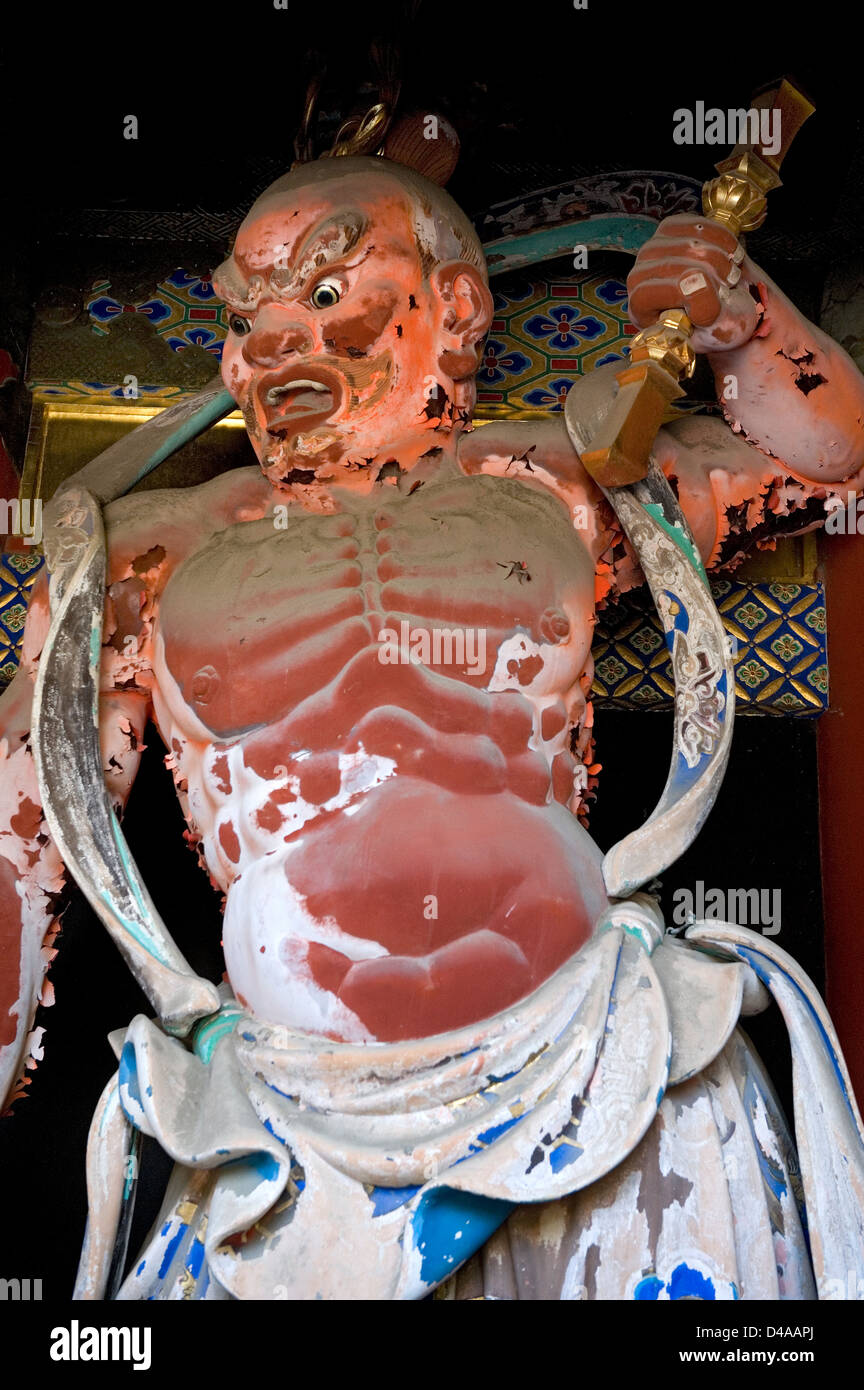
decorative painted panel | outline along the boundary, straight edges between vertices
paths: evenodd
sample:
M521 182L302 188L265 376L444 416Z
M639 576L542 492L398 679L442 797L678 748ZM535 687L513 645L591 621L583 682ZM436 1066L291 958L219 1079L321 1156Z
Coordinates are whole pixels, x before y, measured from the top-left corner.
M493 285L495 313L478 374L478 414L524 418L560 412L573 378L608 362L624 362L628 339L637 332L626 317L627 293L624 281L609 274L584 273L556 280L539 276L511 279L506 286Z
M802 716L820 715L828 706L828 678L825 596L822 582L753 581L714 578L711 587L729 637L734 643L737 711ZM593 649L595 672L592 696L599 708L654 709L673 708L674 690L670 661L659 617L648 592L640 589L607 606L599 616Z
M22 637L32 586L44 562L40 552L29 551L3 554L0 558L0 689L8 684L18 667Z

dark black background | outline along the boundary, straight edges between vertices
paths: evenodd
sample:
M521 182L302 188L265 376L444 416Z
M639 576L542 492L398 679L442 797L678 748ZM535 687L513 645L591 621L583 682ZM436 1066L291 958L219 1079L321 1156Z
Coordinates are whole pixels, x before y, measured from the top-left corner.
M751 90L784 73L795 73L818 105L785 166L786 186L773 195L769 224L750 247L808 313L816 312L827 268L860 247L862 138L856 39L849 28L851 11L825 4L797 12L790 5L624 4L589 0L588 11L574 11L568 0L520 6L426 2L405 29L403 107L445 111L463 137L463 156L449 188L472 215L493 203L579 174L626 168L668 169L705 178L724 150L674 146L672 112L680 105L746 106ZM115 212L195 207L239 216L261 188L288 166L305 88L304 54L315 44L328 55L333 105L345 111L362 100L368 42L375 30L391 31L404 6L348 7L290 3L287 13L262 0L224 7L186 4L34 7L4 57L3 254L30 298L53 273L60 246L100 218L108 236ZM43 1278L45 1297L69 1297L85 1214L83 1158L90 1115L114 1064L105 1035L148 1007L89 909L76 899L65 915L60 953L52 971L58 1004L36 1020L46 1026L45 1055L25 1101L0 1126L0 1275ZM782 888L784 944L820 980L822 967L814 724L753 717L740 720L729 775L706 831L663 883L666 908L677 884ZM125 830L157 904L193 966L216 979L221 972L218 902L181 839L182 823L155 733L130 803ZM596 732L604 776L591 824L603 849L645 818L663 788L671 743L670 719L658 714L597 713ZM151 1151L146 1162L133 1247L153 1211L164 1166ZM786 1090L782 1033L761 1019L752 1029ZM139 140L122 139L123 116L138 115Z
M848 7L829 0L816 7L726 0L721 4L590 0L587 11L575 11L570 0L541 0L528 6L445 0L357 5L296 3L278 12L269 0L226 6L157 0L149 4L17 6L23 36L5 42L2 103L5 107L4 185L10 194L1 232L22 249L73 232L79 210L200 208L244 211L252 195L291 164L312 49L324 53L328 76L321 107L325 114L367 109L362 87L371 77L370 40L381 33L402 44L403 89L399 108L442 111L454 121L462 141L462 159L448 187L471 215L510 196L582 174L620 168L668 169L704 178L726 149L673 144L673 111L680 106L745 107L752 91L781 75L794 75L816 103L817 113L798 135L785 187L772 195L771 214L758 246L790 260L822 261L857 246L864 193L856 173L862 142L860 65ZM123 117L138 116L139 138L123 139Z

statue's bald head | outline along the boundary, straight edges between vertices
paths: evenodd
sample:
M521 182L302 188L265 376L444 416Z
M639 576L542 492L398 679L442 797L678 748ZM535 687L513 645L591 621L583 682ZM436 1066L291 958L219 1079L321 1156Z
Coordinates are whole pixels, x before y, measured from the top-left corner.
M255 234L269 228L276 234L273 250L285 271L289 258L300 249L302 238L280 247L277 227L290 233L290 220L297 216L301 204L328 204L331 211L344 214L345 225L334 229L335 242L356 241L375 216L375 206L397 198L408 210L423 277L427 280L437 265L457 260L472 266L485 278L486 264L481 244L469 219L445 190L404 165L372 157L326 157L296 167L269 186L255 201L238 232L234 255L220 267L215 276L220 292L231 301L249 303L249 241L255 239L263 252L265 247Z

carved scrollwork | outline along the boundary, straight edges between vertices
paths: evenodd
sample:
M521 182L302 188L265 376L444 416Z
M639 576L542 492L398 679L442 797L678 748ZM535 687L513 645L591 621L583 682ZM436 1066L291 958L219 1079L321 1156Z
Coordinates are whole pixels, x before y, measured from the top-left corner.
M725 708L726 698L718 687L725 667L716 654L704 648L692 650L686 635L680 631L675 633L673 658L676 680L676 715L679 749L689 769L696 767L703 756L712 754L721 733L720 718Z

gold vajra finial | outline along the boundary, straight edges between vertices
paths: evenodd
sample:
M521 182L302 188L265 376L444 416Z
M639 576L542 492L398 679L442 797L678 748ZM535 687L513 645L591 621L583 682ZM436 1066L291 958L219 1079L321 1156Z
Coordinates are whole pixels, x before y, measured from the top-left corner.
M785 79L752 99L751 109L759 113L767 111L776 116L779 127L779 138L776 149L769 150L759 139L737 145L730 155L716 165L718 176L704 185L702 197L704 215L729 227L735 236L758 228L764 220L767 209L767 192L781 185L779 168L797 132L815 109L813 105L792 81Z
M669 373L677 378L692 376L696 363L696 355L689 340L692 329L691 321L683 309L667 310L656 323L643 330L631 340L630 362L655 361Z

